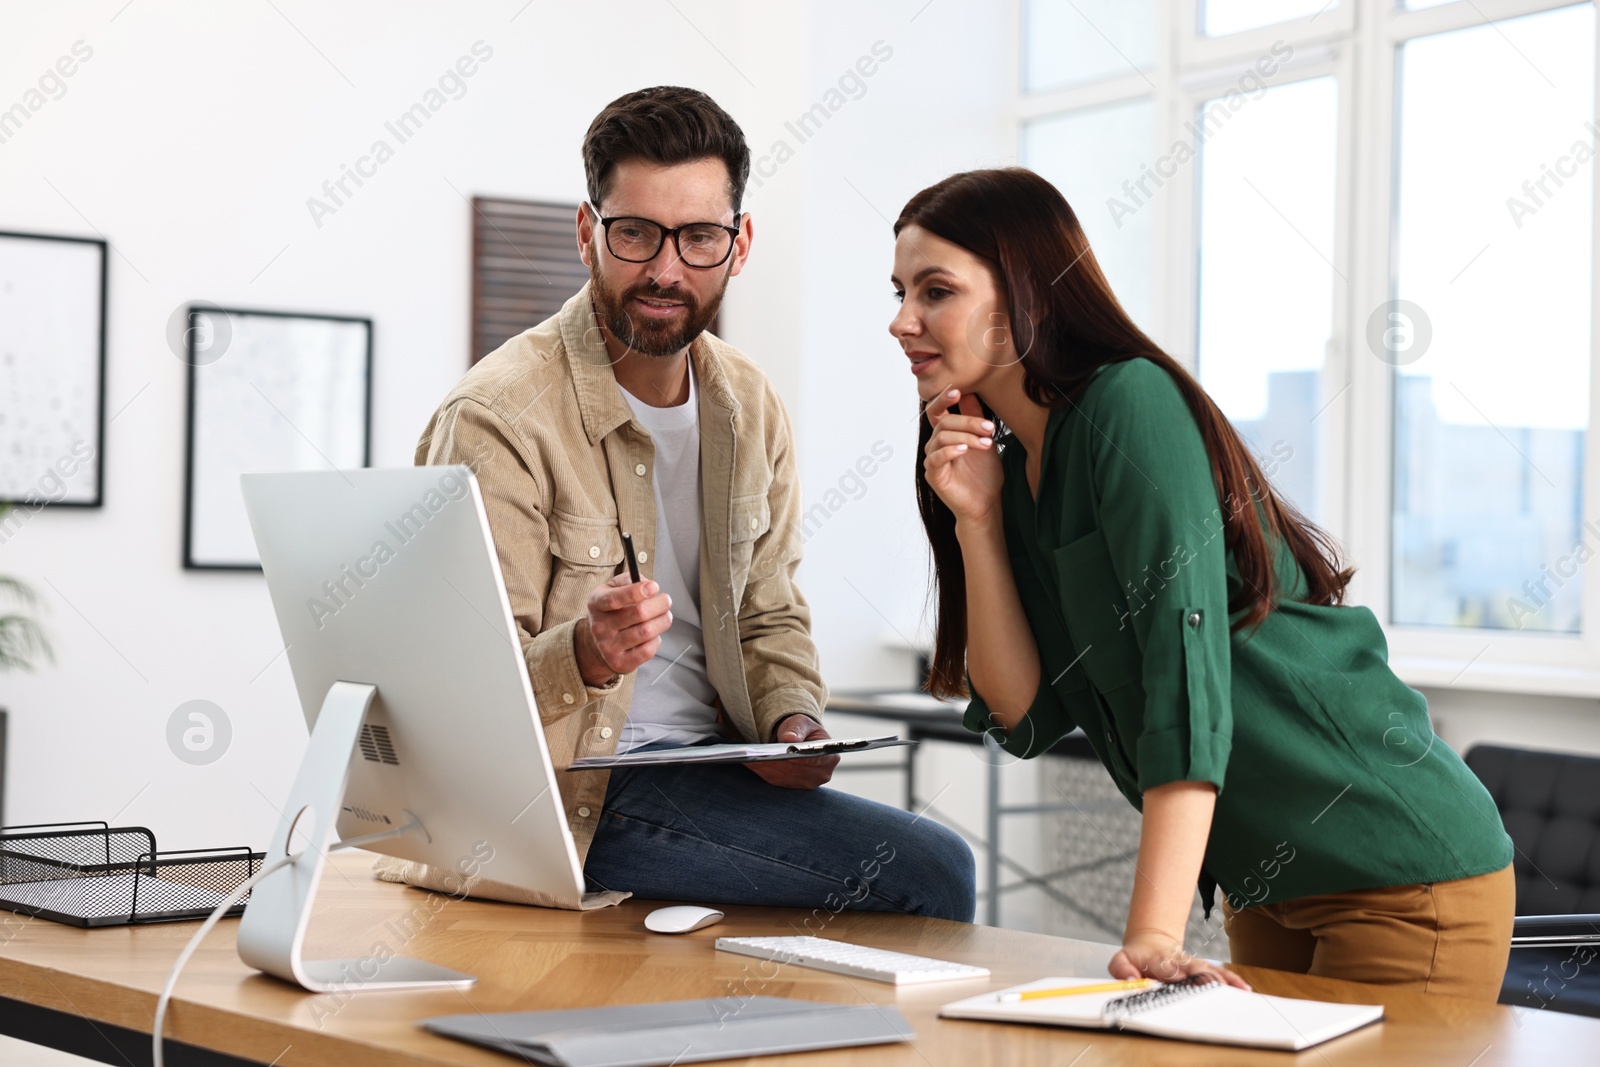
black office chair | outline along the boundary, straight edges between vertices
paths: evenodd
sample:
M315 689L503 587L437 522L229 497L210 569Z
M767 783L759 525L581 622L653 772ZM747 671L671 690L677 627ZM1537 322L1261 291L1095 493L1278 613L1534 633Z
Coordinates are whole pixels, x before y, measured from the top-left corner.
M1514 861L1518 915L1515 921L1510 962L1499 1000L1503 1004L1600 1017L1600 757L1478 744L1467 753L1464 760L1490 791L1517 851Z

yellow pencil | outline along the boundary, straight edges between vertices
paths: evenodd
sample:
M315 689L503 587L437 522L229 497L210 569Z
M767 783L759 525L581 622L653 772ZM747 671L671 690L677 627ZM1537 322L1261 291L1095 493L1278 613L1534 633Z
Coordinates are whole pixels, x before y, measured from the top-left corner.
M1146 989L1156 984L1153 980L1141 978L1067 987L1037 989L1003 993L997 997L1002 1002L1015 1002L1082 994L1130 991Z

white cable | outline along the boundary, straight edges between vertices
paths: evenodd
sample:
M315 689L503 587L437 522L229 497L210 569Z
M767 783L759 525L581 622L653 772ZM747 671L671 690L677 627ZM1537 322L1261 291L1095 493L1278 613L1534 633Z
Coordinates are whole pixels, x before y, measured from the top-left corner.
M236 887L224 902L213 910L181 952L158 999L153 1026L153 1067L164 1067L163 1050L163 1038L164 1020L171 997L183 969L204 938L224 915L258 883L269 875L295 862L302 853L295 853L281 858L266 866Z
M153 1067L164 1067L162 1035L167 1008L182 970L205 937L228 911L257 884L271 874L297 861L303 853L304 850L274 861L237 886L223 903L213 910L181 952L158 1000L153 1026ZM408 822L394 829L336 842L328 848L329 852L352 848L403 835L414 830L424 830L420 821L414 814L407 812L411 817Z
M376 842L402 836L415 830L421 832L427 840L432 842L419 818L407 810L410 817L406 823L392 829L338 841L328 847L328 853L351 848L361 848Z

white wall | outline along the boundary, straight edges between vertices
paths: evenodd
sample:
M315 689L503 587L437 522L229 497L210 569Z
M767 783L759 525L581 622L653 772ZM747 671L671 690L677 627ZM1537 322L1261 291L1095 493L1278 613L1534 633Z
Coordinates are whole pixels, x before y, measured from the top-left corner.
M1542 696L1434 688L1424 688L1435 728L1441 739L1463 754L1475 744L1488 743L1600 755L1600 699Z
M918 636L927 582L925 538L915 512L912 481L918 426L914 380L901 350L886 329L896 309L889 280L893 252L892 221L913 193L957 170L1016 163L1015 138L1009 115L1014 45L1002 7L990 4L931 4L909 22L903 10L830 0L814 5L811 101L818 100L879 41L893 54L869 80L860 99L851 101L807 142L807 272L800 407L803 411L806 497L832 511L808 539L804 589L817 603L818 631L831 682L837 686L910 680L910 660L885 645Z
M1004 7L976 0L762 4L717 0L586 3L370 3L247 5L108 0L0 13L0 109L81 39L94 54L0 151L0 229L106 236L112 241L108 405L105 508L40 513L0 550L0 571L25 577L47 594L59 664L36 675L0 676L0 704L13 710L8 821L102 818L151 825L166 848L265 842L306 738L261 577L180 569L185 370L163 339L169 314L188 302L371 315L376 321L374 458L379 465L406 464L425 418L466 365L471 194L576 200L584 196L578 143L594 112L625 90L667 81L708 90L742 121L758 159L783 139L795 153L748 193L758 239L749 269L730 289L725 332L767 368L794 414L807 500L832 512L809 540L803 575L825 668L834 687L904 683L910 663L885 640L917 633L925 588L925 556L909 490L915 442L913 384L885 327L891 315L889 222L914 191L954 170L1015 160L1009 112L1014 46ZM1445 692L1429 692L1445 739L1458 747L1481 738L1600 752L1597 702ZM494 54L443 109L339 211L315 226L304 203L480 39ZM192 698L218 703L233 722L232 748L217 764L192 768L168 752L164 729L173 709ZM951 787L939 805L975 825L982 758L955 750L929 754L924 795ZM881 41L875 69L804 143L788 128ZM879 440L894 454L868 477L840 484ZM1028 796L1033 767L1008 771L1008 790ZM853 783L890 800L894 782ZM625 69L612 55L642 56Z
M1002 124L1010 38L988 3L760 4L717 0L587 3L369 3L248 5L111 0L0 13L0 108L82 39L94 54L0 151L0 229L105 236L111 241L106 505L98 511L46 511L32 518L0 551L0 572L24 577L46 594L59 664L36 675L0 676L0 703L13 711L7 821L103 818L152 826L165 848L265 842L306 737L261 576L186 572L180 567L185 368L163 339L168 316L186 302L369 315L375 320L374 463L406 465L424 420L466 366L471 194L582 199L581 136L597 110L624 91L659 82L708 90L740 119L759 157L783 137L799 150L748 196L758 238L750 269L731 286L724 331L768 369L794 414L809 503L882 438L895 456L812 540L805 574L825 666L835 686L903 681L909 665L878 642L892 628L910 631L921 603L923 564L910 509L911 385L888 334L889 229L846 181L891 218L909 194L952 169L1010 159L1010 130ZM453 99L319 227L305 206L478 40L494 52ZM164 730L174 708L196 698L219 704L233 724L231 750L212 766L190 767L168 752ZM880 40L894 53L806 144L785 129Z

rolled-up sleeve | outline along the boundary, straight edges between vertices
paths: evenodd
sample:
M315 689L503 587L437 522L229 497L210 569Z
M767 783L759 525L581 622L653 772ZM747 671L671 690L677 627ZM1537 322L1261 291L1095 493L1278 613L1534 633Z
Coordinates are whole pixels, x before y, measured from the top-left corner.
M1109 369L1103 387L1084 398L1094 402L1082 412L1094 423L1092 466L1101 527L1117 582L1127 596L1127 615L1141 654L1140 680L1145 697L1143 718L1132 746L1140 791L1180 780L1209 781L1222 790L1231 745L1230 648L1224 520L1225 507L1252 507L1251 501L1220 502L1200 429L1172 377L1156 364L1139 358Z
M1076 728L1077 724L1071 717L1059 696L1050 684L1041 681L1032 704L1017 725L1009 732L993 721L990 709L968 678L970 700L963 716L963 725L969 731L984 734L986 744L991 740L1006 752L1023 759L1032 758L1047 752L1063 737Z

